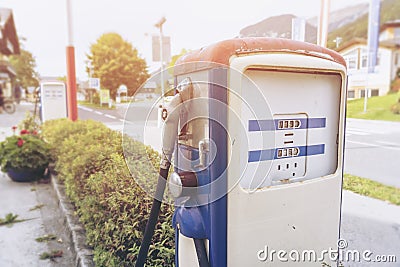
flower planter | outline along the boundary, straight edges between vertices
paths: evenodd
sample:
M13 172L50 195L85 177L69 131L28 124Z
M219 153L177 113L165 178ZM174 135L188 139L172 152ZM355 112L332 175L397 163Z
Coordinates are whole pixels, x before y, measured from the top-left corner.
M46 170L42 168L40 169L8 169L7 174L13 181L18 182L28 182L35 181L41 178L43 178L45 171Z
M17 127L13 127L14 134L6 138L4 141L0 142L0 167L2 171L7 173L12 180L18 182L28 182L38 180L44 177L45 171L51 160L51 155L50 146L39 135L36 130L29 130L24 129L20 131L20 135L16 135L15 131Z

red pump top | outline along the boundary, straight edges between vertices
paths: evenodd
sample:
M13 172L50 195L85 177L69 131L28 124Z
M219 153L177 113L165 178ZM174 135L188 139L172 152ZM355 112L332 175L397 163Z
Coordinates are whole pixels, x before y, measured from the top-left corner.
M346 67L345 61L341 55L334 51L314 44L287 39L260 37L252 37L250 38L238 38L221 41L188 53L178 59L174 67L174 74L178 75L215 67L221 64L225 65L229 65L230 58L234 55L252 54L269 52L288 53L293 53L322 58L336 62Z

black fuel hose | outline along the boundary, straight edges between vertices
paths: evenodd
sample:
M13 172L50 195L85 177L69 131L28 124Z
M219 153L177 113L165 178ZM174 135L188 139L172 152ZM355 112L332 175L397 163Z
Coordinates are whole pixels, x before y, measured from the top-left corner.
M161 201L163 197L166 186L170 164L168 164L166 169L160 168L158 180L155 194L149 218L147 222L145 230L144 235L140 248L137 261L136 262L135 267L143 267L146 261L147 256L149 247L154 233L155 227L157 223L161 205Z
M165 120L163 128L162 157L157 186L149 219L147 223L142 243L139 252L135 267L143 267L147 257L148 251L155 227L157 223L161 205L166 185L168 174L170 167L170 161L176 144L178 129L182 106L183 102L193 98L193 86L190 77L182 81L180 87L178 84L177 89L178 93L175 95L169 104L167 110L167 116Z
M200 267L210 267L209 262L205 245L205 240L203 239L199 239L193 238L194 242L198 260L199 264Z

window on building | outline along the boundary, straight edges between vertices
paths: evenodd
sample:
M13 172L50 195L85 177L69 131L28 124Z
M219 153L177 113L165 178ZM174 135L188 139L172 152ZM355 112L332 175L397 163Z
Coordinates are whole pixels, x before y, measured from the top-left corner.
M400 28L396 27L395 29L394 27L394 38L397 39L395 38L400 38Z
M366 54L365 54L361 56L361 68L367 68L368 64L368 58Z
M368 67L368 49L362 49L361 54L360 61L361 59L361 64L360 68L364 69ZM379 66L380 64L380 57L381 57L379 52L378 50L376 62L376 66Z
M349 90L348 93L348 98L352 99L355 98L355 91L353 90Z
M349 56L345 58L347 65L349 70L352 70L357 69L357 57L353 56Z
M379 96L379 89L370 89L369 92L369 97L378 96ZM364 98L365 96L365 90L363 89L364 90L360 90L360 98Z
M379 96L379 89L372 89L371 92L371 97L375 96Z

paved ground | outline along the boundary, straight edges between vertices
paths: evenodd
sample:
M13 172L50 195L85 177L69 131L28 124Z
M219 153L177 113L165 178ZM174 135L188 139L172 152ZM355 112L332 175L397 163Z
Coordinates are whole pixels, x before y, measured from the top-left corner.
M349 191L343 191L342 215L341 226L341 238L345 240L347 245L343 251L358 251L360 254L360 261L349 261L343 262L343 266L350 267L378 266L387 267L400 267L400 207L378 200L359 195ZM391 262L381 263L376 263L376 256L391 256L395 256L396 260ZM362 259L362 254L367 250L372 252L370 258L375 261L368 262Z
M51 184L29 183L18 183L14 182L5 174L0 171L0 217L4 218L6 214L11 213L18 215L18 219L27 219L25 221L6 226L0 226L0 267L57 266L75 266L71 249L70 239L65 228L58 204L58 200ZM0 141L12 134L11 126L15 125L24 118L25 112L33 109L34 105L23 103L17 107L17 112L11 115L4 113L0 114ZM40 260L40 254L53 250L63 250L63 256L52 261L48 260ZM35 239L47 234L52 234L56 236L57 240L46 243L38 243Z
M346 134L345 169L345 173L347 173L374 180L382 183L400 188L400 176L398 170L398 166L400 155L400 122L377 121L354 119L347 119Z

